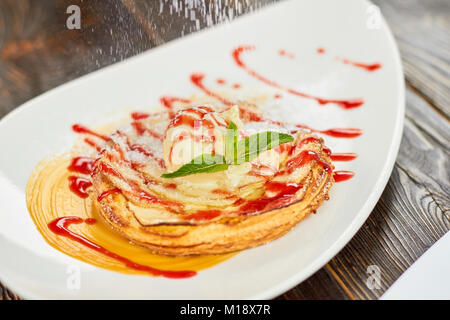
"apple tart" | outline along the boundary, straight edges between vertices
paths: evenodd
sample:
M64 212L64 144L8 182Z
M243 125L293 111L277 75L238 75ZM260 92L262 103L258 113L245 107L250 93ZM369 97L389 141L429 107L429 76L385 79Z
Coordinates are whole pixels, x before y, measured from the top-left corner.
M309 214L315 212L324 200L328 199L328 193L333 181L333 166L322 139L306 131L289 132L283 125L263 118L255 105L241 104L223 110L210 106L195 106L179 110L172 115L159 113L136 119L129 125L115 132L93 165L92 182L100 214L113 229L132 242L161 254L174 255L190 255L217 254L245 249L263 244L282 236Z

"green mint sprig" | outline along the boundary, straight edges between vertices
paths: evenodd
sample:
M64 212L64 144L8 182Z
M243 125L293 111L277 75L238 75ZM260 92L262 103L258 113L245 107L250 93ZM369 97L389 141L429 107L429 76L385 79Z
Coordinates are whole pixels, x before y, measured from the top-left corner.
M203 154L193 159L188 163L184 165L174 172L162 174L162 178L172 178L185 176L200 173L210 173L228 170L229 165L238 165L245 162L249 162L256 158L259 154L282 144L294 141L294 137L288 134L271 131L268 131L255 134L240 140L238 139L239 135L236 124L230 121L225 138L225 156L216 154Z

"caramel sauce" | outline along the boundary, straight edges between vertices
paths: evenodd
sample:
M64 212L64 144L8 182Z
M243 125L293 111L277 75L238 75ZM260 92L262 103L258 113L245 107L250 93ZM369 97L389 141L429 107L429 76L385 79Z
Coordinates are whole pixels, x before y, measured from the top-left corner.
M101 268L129 274L154 275L173 277L183 277L192 276L197 271L213 266L234 256L236 253L221 255L180 257L174 257L155 254L145 248L135 245L116 233L104 222L97 209L97 202L91 193L91 189L87 189L88 196L83 199L69 189L68 178L73 174L67 169L71 162L71 158L68 154L44 160L39 163L29 180L26 190L26 197L28 210L38 230L47 242L56 249L72 257ZM73 223L66 225L67 229L75 235L86 239L92 244L104 249L97 250L68 236L56 233L49 228L49 224L55 228L58 221L62 224L64 220L58 220L64 217L71 217ZM121 193L114 191L105 196L115 196ZM107 250L111 255L104 254Z

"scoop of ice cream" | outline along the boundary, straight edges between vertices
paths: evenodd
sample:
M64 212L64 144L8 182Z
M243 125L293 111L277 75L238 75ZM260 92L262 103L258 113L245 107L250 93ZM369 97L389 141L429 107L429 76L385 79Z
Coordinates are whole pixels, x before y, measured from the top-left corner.
M167 128L163 144L163 156L168 171L174 171L183 165L190 162L194 158L203 154L215 154L224 155L226 130L230 121L234 122L240 130L243 126L239 116L239 110L237 106L234 106L225 111L219 112L208 106L197 106L178 111L170 122Z

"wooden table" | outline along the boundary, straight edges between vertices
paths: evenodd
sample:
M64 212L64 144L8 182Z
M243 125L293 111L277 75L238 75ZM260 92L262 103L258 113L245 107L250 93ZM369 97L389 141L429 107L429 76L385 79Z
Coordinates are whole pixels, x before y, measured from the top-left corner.
M347 246L322 269L298 286L282 295L278 299L376 299L416 260L450 228L449 192L450 88L450 2L446 0L420 1L376 0L393 31L401 51L406 79L406 119L403 137L398 158L390 180L381 198L367 221ZM172 1L161 0L65 1L1 0L0 5L0 117L26 101L58 85L186 34L230 18L259 8L274 2L269 0L231 1L231 9L224 11L217 1L203 0L206 6L185 9L181 4L174 6ZM67 16L66 9L71 4L79 5L82 13L82 30L68 30L65 26ZM366 286L368 265L377 265L381 271L381 289L371 290ZM16 295L0 284L0 297L4 299L18 299ZM208 14L210 6L213 13L218 8L219 16Z

